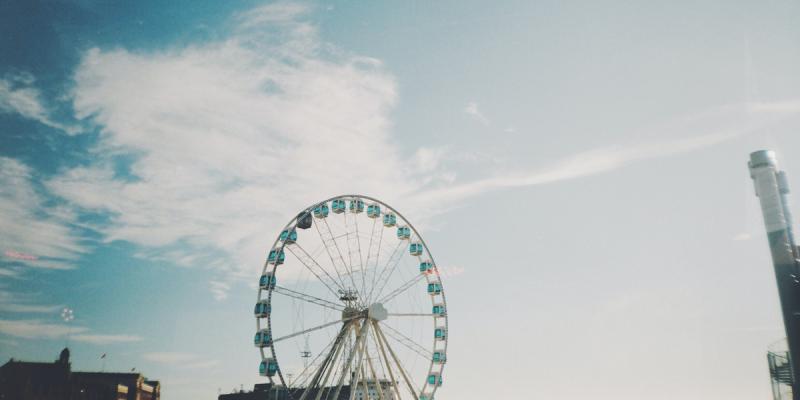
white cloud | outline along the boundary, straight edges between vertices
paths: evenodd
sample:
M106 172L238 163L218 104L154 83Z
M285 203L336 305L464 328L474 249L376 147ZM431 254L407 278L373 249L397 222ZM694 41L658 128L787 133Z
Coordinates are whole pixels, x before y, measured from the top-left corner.
M31 74L26 73L10 75L0 80L0 112L7 113L16 113L28 119L34 120L51 127L62 130L69 134L74 134L79 132L79 128L54 121L50 116L49 112L43 104L40 91L33 86L35 79Z
M597 148L563 158L543 167L526 170L518 170L496 173L487 178L420 192L418 198L425 204L450 204L481 193L493 190L546 184L610 172L639 161L649 160L687 153L723 143L746 134L758 132L765 127L784 119L797 116L800 111L800 107L790 107L785 105L800 103L791 101L778 103L761 103L743 108L739 106L725 106L679 119L676 124L656 132L648 132L650 137L669 137L669 139ZM674 131L684 132L680 138L674 138Z
M51 339L63 337L69 334L77 334L87 332L89 328L81 327L74 327L63 324L55 324L33 319L34 320L0 320L0 333L21 338L30 339Z
M33 267L56 269L71 269L75 259L88 249L73 233L70 227L75 221L74 215L63 207L46 207L46 199L35 190L33 182L35 178L27 166L13 159L0 156L0 242L5 248L0 256L0 260L24 264Z
M140 336L133 335L119 334L79 334L71 336L71 339L80 342L102 345L103 344L120 343L137 342L143 340Z
M375 193L386 199L397 199L416 188L407 166L389 137L389 112L396 99L395 81L375 59L345 54L322 44L304 22L282 17L276 26L263 9L236 17L247 20L248 29L219 42L150 54L121 50L103 51L96 49L87 52L75 75L74 106L79 117L89 119L101 128L101 142L93 149L100 161L94 165L67 170L47 183L49 190L83 209L111 214L111 223L95 227L108 241L123 240L160 251L142 251L156 257L169 253L171 261L217 269L222 277L211 284L217 298L222 298L237 275L251 279L263 256L265 242L295 211L335 192ZM121 152L138 156L130 167L135 179L117 180L110 157ZM279 33L287 31L297 40L284 41ZM295 11L281 13L301 19Z
M16 320L4 320L0 319L0 333L7 335L25 339L56 339L68 336L75 341L93 344L104 344L134 342L142 340L141 336L125 334L101 334L90 332L89 328L78 326L72 326L65 324L44 322L38 319Z
M471 101L465 106L464 112L470 116L475 120L479 122L484 125L489 125L490 122L488 118L480 111L477 102Z
M209 285L216 299L224 299L235 280L250 280L261 264L266 243L298 209L336 193L371 193L415 216L416 222L472 196L491 190L549 183L612 171L634 162L696 150L732 139L753 126L713 134L721 124L693 124L682 139L600 148L573 155L539 168L501 172L470 181L462 181L441 165L444 150L421 148L411 157L403 157L390 136L390 111L396 101L396 83L377 60L346 53L319 40L314 27L304 20L307 7L281 3L251 10L233 18L240 28L224 40L152 53L92 49L86 53L75 74L74 107L78 117L91 121L101 129L101 141L92 149L99 161L93 165L68 170L46 183L47 188L80 208L110 214L110 223L94 227L109 241L123 240L142 246L141 255L217 270ZM123 153L136 156L130 167L131 179L118 179L113 166L113 156ZM733 111L761 117L760 108L770 108L769 115L787 114L765 105ZM483 124L490 123L473 101L464 110ZM698 119L731 118L731 108Z
M56 305L55 306L45 305L22 304L12 303L0 303L0 311L10 312L25 313L53 313L59 310L60 306Z

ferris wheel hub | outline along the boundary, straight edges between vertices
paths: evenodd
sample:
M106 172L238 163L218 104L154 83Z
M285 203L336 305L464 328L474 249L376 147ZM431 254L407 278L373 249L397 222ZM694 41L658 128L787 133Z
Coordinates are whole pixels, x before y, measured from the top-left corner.
M388 312L384 306L380 303L374 303L368 307L367 312L368 310L368 317L376 321L381 321L385 320L388 316Z

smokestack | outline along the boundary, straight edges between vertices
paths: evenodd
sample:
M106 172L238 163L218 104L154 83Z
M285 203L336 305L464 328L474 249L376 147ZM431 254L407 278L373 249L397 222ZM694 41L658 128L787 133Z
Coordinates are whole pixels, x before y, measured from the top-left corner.
M780 171L774 151L763 150L751 153L748 165L751 177L754 181L756 195L759 198L772 257L783 315L791 365L793 382L792 389L794 400L800 400L800 270L798 266L798 251L794 238L792 216L789 209L789 188L785 173Z

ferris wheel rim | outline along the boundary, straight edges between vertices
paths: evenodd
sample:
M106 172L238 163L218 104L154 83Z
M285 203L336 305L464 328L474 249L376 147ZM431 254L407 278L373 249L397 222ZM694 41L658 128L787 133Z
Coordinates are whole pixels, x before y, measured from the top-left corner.
M441 348L437 348L437 338L434 338L432 347L430 353L439 351L446 355L449 342L449 323L447 303L440 272L433 255L423 237L413 224L401 213L396 209L383 201L368 195L354 194L340 194L312 204L303 209L292 218L289 221L283 228L281 232L297 229L298 221L300 217L313 212L315 208L325 205L335 200L357 200L368 201L372 204L376 204L381 207L385 207L385 211L381 211L379 215L389 211L404 222L403 226L408 227L413 234L414 241L421 244L428 259L433 266L429 273L420 273L417 277L422 277L430 283L431 279L427 275L435 275L435 281L439 286L439 291L436 295L441 297L440 303L434 303L433 295L431 297L432 305L441 304L447 311L442 315L430 314L433 318L433 323L434 329L444 328L445 336ZM432 398L440 384L428 384L428 377L435 373L440 378L444 369L445 361L437 363L431 358L427 370L425 381L418 391L420 396L426 394L428 399ZM262 362L267 360L266 353L266 348L268 347L271 358L276 364L277 368L276 373L281 383L287 391L290 398L297 398L291 391L284 376L275 349L275 340L271 340L270 346L260 347L259 349L261 356ZM266 304L271 306L272 302L272 295L276 288L269 286L266 289L259 285L258 290L257 302L261 303L266 299ZM259 332L264 330L261 319L266 319L266 331L272 333L272 312L269 312L266 317L256 317L256 327ZM389 346L386 340L386 334L379 329L379 325L377 320L372 320L372 325L374 325L374 334L378 343L382 340L377 336L381 336L387 347ZM272 264L267 260L262 268L262 276L271 270L273 276L277 276L278 263ZM270 252L281 250L288 245L282 242L280 233L270 248ZM370 302L375 299L376 304L383 304L379 301L385 298L380 298L381 290L374 299L366 299ZM390 314L396 316L427 315L427 314ZM410 381L406 377L406 380L413 395L417 398L416 392L412 390ZM365 320L364 327L371 320L368 316ZM345 320L336 320L334 323L342 322L351 323ZM268 380L273 384L275 383L271 375ZM262 298L263 291L267 291L266 298ZM397 361L401 372L403 372L401 364ZM420 260L423 253L415 256ZM412 235L408 237L410 244ZM430 391L424 390L430 386ZM392 329L388 325L382 325ZM438 364L438 368L435 368L435 364ZM439 323L440 318L443 324Z

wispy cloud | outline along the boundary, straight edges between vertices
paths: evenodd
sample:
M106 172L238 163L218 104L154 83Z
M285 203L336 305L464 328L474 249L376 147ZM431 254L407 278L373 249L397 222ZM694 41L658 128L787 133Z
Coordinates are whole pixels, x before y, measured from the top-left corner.
M100 345L105 344L133 342L144 340L139 336L127 334L100 334L91 332L89 328L80 326L72 326L60 323L52 323L37 319L14 320L0 319L0 333L18 338L29 339L58 339L69 335L71 340L87 343Z
M73 327L62 324L58 324L50 323L35 319L28 320L0 320L0 333L20 338L29 339L52 339L64 337L68 334L80 334L88 331L88 328L77 326Z
M140 254L184 265L198 265L218 271L209 284L214 297L223 300L235 281L250 279L262 260L264 239L274 235L280 224L300 208L334 193L374 193L389 201L402 199L404 209L431 215L464 199L494 190L551 183L610 172L636 162L689 152L712 146L758 129L767 122L798 112L794 102L730 107L690 116L673 132L650 132L650 141L602 147L563 157L540 166L491 173L469 179L457 176L441 164L445 154L441 149L423 148L406 157L390 136L390 112L396 101L396 82L378 60L346 53L320 40L313 25L308 22L306 6L282 3L249 10L232 18L240 28L219 41L151 53L93 49L85 53L75 75L74 106L78 117L96 125L102 136L93 149L97 163L68 170L46 182L47 189L84 211L106 214L110 222L92 227L108 241L123 240L141 246ZM115 155L131 154L130 176L120 178L114 167ZM463 111L484 125L490 123L476 102L469 102ZM39 256L39 251L14 246L21 251Z
M71 339L80 342L102 345L103 344L124 343L143 341L142 337L136 335L118 334L78 334L72 336Z
M389 112L396 100L396 83L377 60L337 51L319 40L314 29L307 29L302 7L288 10L260 9L236 17L249 27L221 41L158 53L88 50L75 74L74 105L79 117L95 123L103 134L94 150L99 160L96 164L65 171L45 184L50 191L86 211L110 215L110 223L94 227L109 241L124 240L156 251L141 251L156 257L169 253L172 262L216 269L220 275L211 286L217 298L222 298L236 276L250 278L263 255L264 240L299 208L337 192L381 193L382 197L397 198L415 188L414 178L389 134ZM113 156L122 153L135 155L128 179L119 179L113 168ZM276 42L275 30L290 33L294 40Z
M175 366L179 366L183 368L210 368L217 365L219 361L206 359L198 355L190 353L172 352L152 352L150 353L145 353L142 357L146 360L166 365Z
M73 232L71 226L75 221L75 215L66 207L52 207L46 206L47 199L34 188L35 177L29 167L13 159L0 156L0 241L6 248L0 256L0 261L19 263L38 268L63 269L74 268L73 261L88 249Z
M424 203L435 204L447 204L486 192L499 189L540 185L611 172L633 163L688 153L720 144L747 134L757 132L766 127L783 119L800 115L800 102L782 102L773 107L773 103L761 103L757 106L752 105L738 106L726 106L682 118L676 123L658 132L648 132L650 137L667 138L658 140L597 148L571 155L539 168L501 172L486 178L425 191L419 192L418 196ZM674 131L682 132L681 136L675 138Z
M56 305L55 306L43 305L22 304L10 303L0 303L0 311L22 313L54 313L60 309L60 306Z
M472 101L468 103L464 109L464 112L470 116L470 117L484 125L489 125L490 121L480 110L477 102Z
M75 126L62 123L55 121L50 115L41 98L41 94L39 90L33 86L35 79L32 74L26 73L7 75L8 76L0 80L0 113L16 113L28 119L34 120L46 125L63 131L69 134L75 134L79 132L79 128Z

